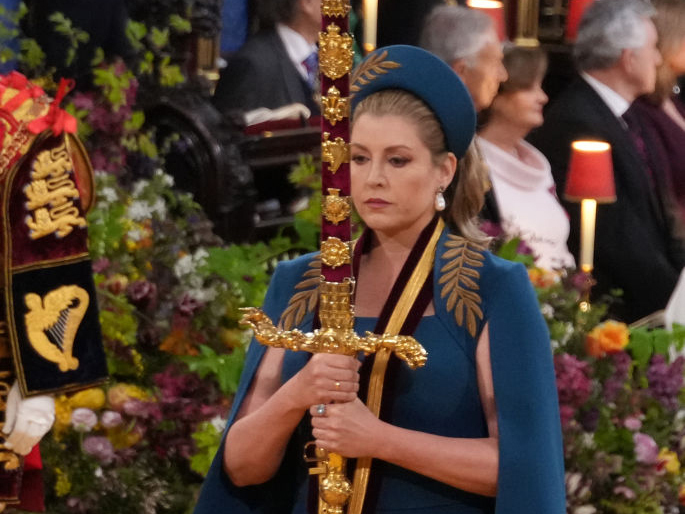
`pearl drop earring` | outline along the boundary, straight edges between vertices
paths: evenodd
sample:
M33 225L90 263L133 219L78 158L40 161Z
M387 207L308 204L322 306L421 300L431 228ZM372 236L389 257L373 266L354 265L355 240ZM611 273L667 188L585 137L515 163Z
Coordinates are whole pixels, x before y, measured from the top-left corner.
M437 211L443 211L446 207L446 201L443 195L445 188L441 186L438 190L436 194L434 204L436 212Z

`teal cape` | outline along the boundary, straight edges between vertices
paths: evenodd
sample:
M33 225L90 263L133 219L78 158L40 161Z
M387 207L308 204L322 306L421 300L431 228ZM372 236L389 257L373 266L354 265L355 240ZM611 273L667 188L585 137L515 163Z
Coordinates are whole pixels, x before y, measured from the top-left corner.
M497 494L494 501L436 483L425 488L426 503L422 507L421 489L410 489L408 484L429 482L425 477L401 469L409 478L406 485L386 496L412 494L399 502L404 508L379 504L377 512L420 512L424 514L457 514L493 512L497 514L562 514L566 513L563 450L556 385L548 332L526 270L522 265L503 260L449 233L446 228L437 246L433 272L435 318L426 324L430 337L445 346L445 341L452 341L463 349L466 365L475 368L475 351L478 335L487 322L489 329L491 361L499 431L499 464ZM294 436L278 473L264 484L239 488L233 485L223 470L223 441L207 476L194 512L200 514L223 512L234 514L304 514L296 469L302 469L302 441ZM280 320L294 294L302 290L302 277L309 270L315 255L311 254L278 265L262 308L271 319ZM243 373L227 423L229 429L249 389L266 348L253 341L248 350ZM458 281L456 289L446 290L443 267L456 263L467 271L458 275L469 277ZM483 416L461 415L474 420L458 434L485 430L471 437L488 437ZM435 498L442 494L441 488L456 492L451 504L435 505ZM307 312L295 325L302 330L311 330L315 312ZM466 327L469 319L475 322L476 332L472 335ZM430 398L442 396L440 409L444 410L444 395L434 390ZM307 362L302 351L292 358ZM441 358L429 349L428 360ZM461 324L457 322L456 310L462 308ZM436 427L435 433L450 431L449 427ZM450 301L451 292L457 294L456 301ZM423 401L431 409L431 398ZM421 333L422 320L415 334Z

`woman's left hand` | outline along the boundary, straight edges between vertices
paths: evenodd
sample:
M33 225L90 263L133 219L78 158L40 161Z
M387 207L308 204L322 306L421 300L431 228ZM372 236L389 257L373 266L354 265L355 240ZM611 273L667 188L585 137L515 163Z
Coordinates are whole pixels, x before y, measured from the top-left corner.
M354 401L337 404L326 404L324 413L320 414L317 406L310 407L312 418L313 434L317 446L342 455L348 458L367 457L373 457L382 438L380 431L385 423L374 416L360 399L356 397Z

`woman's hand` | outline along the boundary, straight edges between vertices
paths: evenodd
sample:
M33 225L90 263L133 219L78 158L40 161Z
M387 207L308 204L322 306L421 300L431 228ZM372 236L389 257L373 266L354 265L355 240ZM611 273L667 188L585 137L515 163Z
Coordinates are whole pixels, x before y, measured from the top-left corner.
M377 447L382 441L381 430L385 423L376 418L358 397L353 401L346 403L326 405L322 415L317 406L310 407L310 412L312 416L313 435L316 440L316 445L332 452L338 453L348 458L367 457L375 456Z
M313 355L307 364L291 379L290 392L303 408L308 410L312 405L350 402L356 399L359 388L359 377L358 370L361 364L354 356L319 353Z

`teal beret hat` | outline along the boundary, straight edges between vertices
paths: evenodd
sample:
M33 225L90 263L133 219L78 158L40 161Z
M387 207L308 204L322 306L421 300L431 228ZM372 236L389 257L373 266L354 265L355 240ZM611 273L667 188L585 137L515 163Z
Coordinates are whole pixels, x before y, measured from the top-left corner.
M383 90L396 89L408 91L426 103L436 116L442 127L448 149L459 158L463 157L474 136L476 127L476 113L470 94L457 74L443 61L431 53L417 47L406 45L395 45L380 48L366 56L355 70L351 80L352 109L354 110L362 100L372 94Z

